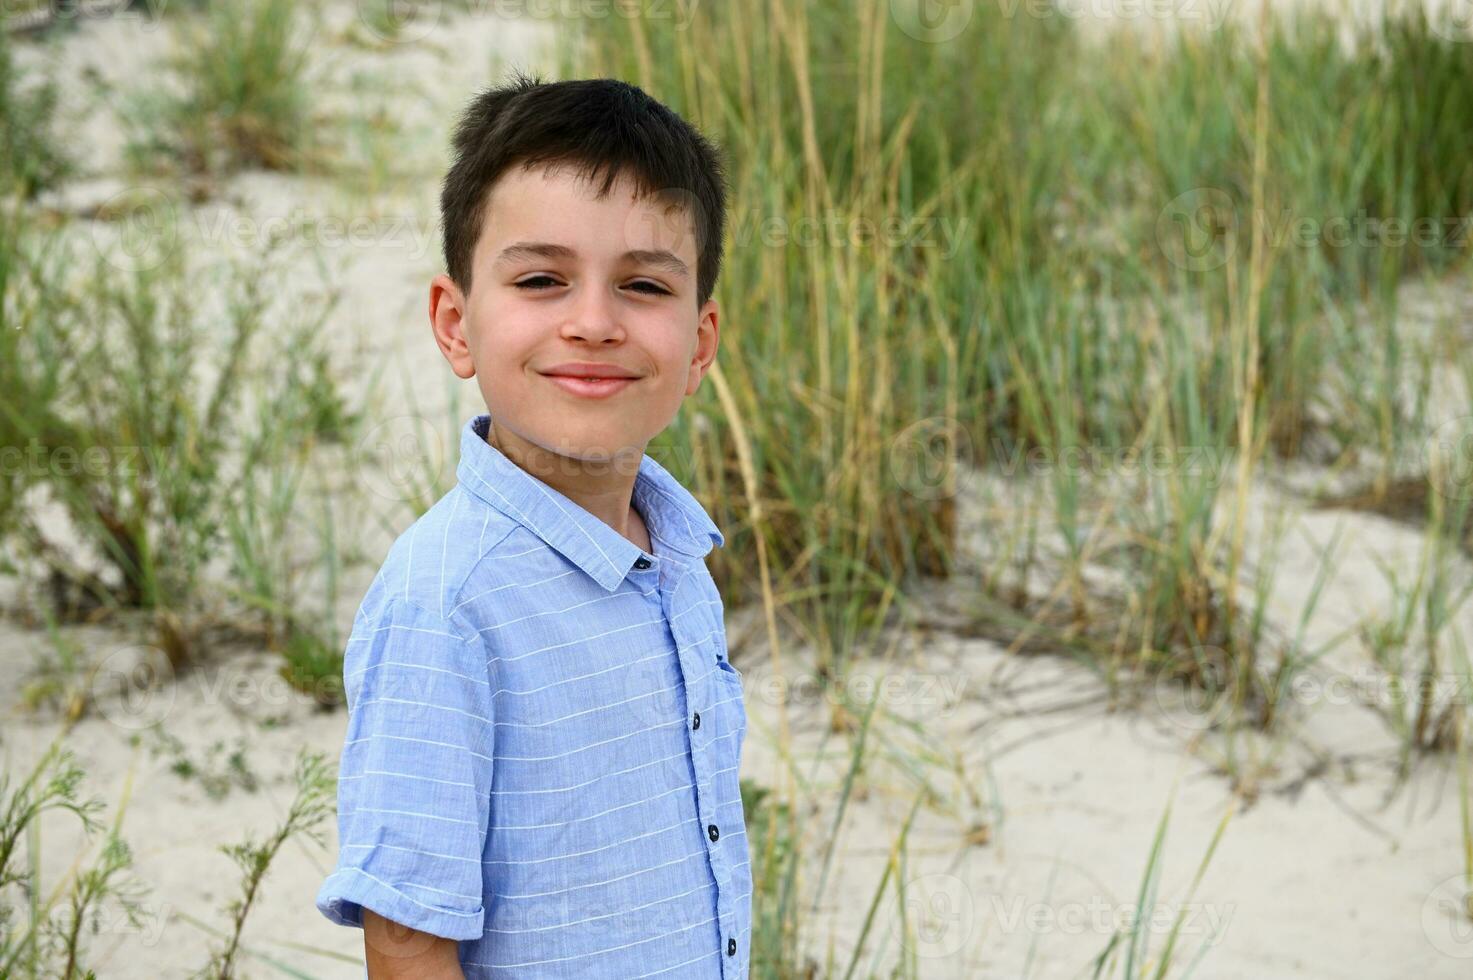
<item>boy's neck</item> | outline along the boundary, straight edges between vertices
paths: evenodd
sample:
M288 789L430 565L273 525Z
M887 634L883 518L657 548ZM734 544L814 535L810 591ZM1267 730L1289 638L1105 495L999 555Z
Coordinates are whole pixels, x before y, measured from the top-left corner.
M499 429L492 420L485 441L526 472L565 496L645 551L652 550L645 524L632 506L632 493L638 470L638 464L618 464L611 462L590 462L557 455L506 430Z

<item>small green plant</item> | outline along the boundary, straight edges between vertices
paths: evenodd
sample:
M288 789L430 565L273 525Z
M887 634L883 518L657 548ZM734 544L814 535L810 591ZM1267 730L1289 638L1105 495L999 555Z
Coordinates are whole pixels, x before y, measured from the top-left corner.
M1456 669L1464 643L1455 625L1473 593L1473 585L1463 568L1461 542L1469 509L1466 499L1448 508L1441 495L1433 493L1427 498L1433 512L1426 527L1426 541L1417 570L1409 583L1383 560L1376 558L1392 598L1389 614L1368 619L1359 627L1360 639L1389 679L1391 697L1380 708L1401 743L1400 774L1406 777L1417 753L1456 752L1466 739L1473 713Z
M260 286L243 281L232 299L225 347L217 350L205 329L176 251L157 269L143 267L121 275L98 256L85 300L72 282L55 282L54 316L46 337L28 335L27 388L47 387L51 399L9 405L18 444L35 446L36 457L48 463L27 474L47 486L117 574L114 595L121 605L153 608L188 597L214 531L209 505L223 492L222 456L231 442L230 416L247 349L261 321ZM38 552L49 556L59 551L37 527L30 536ZM212 380L201 380L198 365L213 362L220 366ZM90 458L94 465L63 465L60 461Z
M1150 954L1149 924L1154 917L1147 913L1156 908L1156 897L1162 866L1162 850L1173 804L1169 800L1158 824L1139 889L1135 913L1128 928L1115 933L1095 960L1092 978L1117 977L1121 980L1163 980L1171 975L1178 940L1188 906L1209 865L1221 838L1234 812L1231 805L1224 813L1187 889L1186 895L1167 935L1164 948L1153 958ZM1198 949L1197 955L1180 976L1190 976L1199 961L1221 937L1213 935L1204 940Z
M14 60L7 31L0 29L0 194L17 194L26 199L33 198L38 192L55 186L75 170L75 165L62 150L54 130L57 108L57 89L54 79L48 78L37 84L25 85Z
M284 391L256 399L261 415L249 456L276 460L275 465L243 471L237 490L237 504L226 517L231 573L227 591L243 605L263 630L266 645L284 656L280 674L295 688L310 694L323 708L343 704L342 648L334 622L342 560L338 547L333 497L312 452L315 440L300 433L317 431L321 418L313 409L314 399L300 402L308 409L299 414L300 423L281 425L278 413L290 413L290 382ZM338 442L361 425L361 415L342 409L333 391L332 412L343 428L333 428L331 441ZM314 544L307 555L301 552L304 541Z
M65 878L45 899L40 888L39 841L50 815L66 812L77 818L89 839L101 826L98 816L105 806L99 798L79 799L79 788L85 774L58 736L23 781L12 789L9 773L0 772L0 977L60 977L64 980L96 976L83 965L85 925L109 897L132 924L137 925L143 885L129 874L131 852L120 836L121 808L92 865L74 877ZM21 836L27 835L29 860L24 868L17 868ZM54 904L65 898L67 915L53 915Z
M122 110L131 134L127 151L134 167L142 172L220 175L246 166L288 171L312 162L312 126L308 78L313 33L303 21L302 7L293 0L249 0L245 4L211 3L203 15L182 17L172 22L179 33L179 53L171 59L172 86L135 92Z
M0 425L7 445L24 447L39 464L25 468L9 496L39 485L61 504L91 554L72 556L26 513L13 513L23 552L40 561L52 580L75 583L100 605L151 611L159 644L176 668L190 662L199 624L209 615L201 580L239 507L240 486L298 458L318 435L336 439L353 421L314 346L294 345L293 339L314 333L335 297L281 308L272 293L278 241L243 262L213 268L189 266L166 228L150 239L154 246L126 269L112 265L113 252L98 250L85 285L61 263L17 262L23 300L6 311L19 325L37 322L25 296L46 296L47 327L4 332L4 373L12 383L0 396ZM285 347L290 370L280 371L281 356L261 349L266 341ZM250 395L265 401L258 415L242 412ZM87 572L82 558L105 564L106 576ZM43 245L17 251L22 259L47 250ZM283 325L281 334L266 328L268 320ZM200 290L203 281L213 281L218 290Z
M48 923L48 937L53 959L64 963L57 976L64 980L81 976L90 980L97 980L93 970L84 970L81 963L83 928L90 923L95 933L98 921L98 906L108 897L115 899L130 926L137 929L141 924L139 901L147 891L144 885L128 874L132 864L132 853L125 841L115 831L108 834L93 865L81 874L68 895L68 914L54 925Z
M797 945L800 907L796 891L800 858L796 843L795 815L789 805L775 798L771 790L744 778L740 783L749 847L753 885L750 959L752 976L765 978L796 975L782 972L796 967L799 957Z
M54 611L43 606L41 610L51 642L51 652L41 654L21 688L22 703L33 712L43 706L60 711L68 727L80 719L91 704L90 677L86 669L87 656L84 648L61 630Z
M229 746L223 739L216 739L206 748L198 760L194 759L182 741L156 724L148 729L152 737L150 751L152 756L167 755L171 757L170 770L182 779L197 781L210 799L223 800L235 787L247 792L255 792L259 787L259 778L250 767L247 755L247 739L238 735Z
M28 430L38 425L44 426L55 402L60 398L62 386L58 367L42 368L48 337L42 326L48 321L45 298L52 284L60 277L64 261L58 259L58 236L40 234L29 210L14 195L0 194L0 446L23 448ZM28 486L24 466L0 466L0 534L13 533L21 519L20 501ZM9 548L0 549L0 572L15 574L20 570Z
M285 662L281 668L281 674L293 688L310 694L320 707L328 708L345 704L345 694L342 683L343 653L340 645L326 641L317 633L298 626L293 629L288 644L283 651Z
M285 819L275 832L259 844L249 839L240 844L222 845L220 849L236 863L242 873L241 896L230 902L227 910L231 931L225 943L195 976L201 980L228 980L236 975L238 955L241 951L241 935L246 919L259 897L262 883L273 860L286 842L302 835L322 846L326 846L321 826L334 811L335 781L322 754L303 749L298 754L294 776L296 794Z

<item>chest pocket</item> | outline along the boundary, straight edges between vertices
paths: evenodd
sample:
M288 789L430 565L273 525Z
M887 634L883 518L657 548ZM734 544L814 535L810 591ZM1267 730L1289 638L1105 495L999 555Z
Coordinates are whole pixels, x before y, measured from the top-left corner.
M729 663L726 641L723 606L719 591L704 568L699 568L693 584L707 606L700 631L707 639L701 645L704 652L716 662L711 672L711 707L717 723L715 736L731 743L724 754L730 757L721 767L738 766L747 728L742 673ZM734 771L726 774L735 784L737 775Z
M724 651L717 665L714 700L720 725L720 734L735 733L732 737L735 741L733 764L739 763L740 755L745 738L747 723L741 674L725 659Z

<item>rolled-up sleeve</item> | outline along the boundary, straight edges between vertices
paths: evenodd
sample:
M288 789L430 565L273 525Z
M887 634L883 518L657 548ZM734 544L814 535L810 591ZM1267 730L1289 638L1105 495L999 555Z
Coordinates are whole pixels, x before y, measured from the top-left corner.
M379 602L374 614L359 617L344 652L344 678L349 719L339 768L338 805L339 856L316 898L317 908L334 923L362 928L365 907L392 921L444 938L465 940L481 938L484 920L482 862L489 817L494 734L492 689L482 642L415 603L399 598Z

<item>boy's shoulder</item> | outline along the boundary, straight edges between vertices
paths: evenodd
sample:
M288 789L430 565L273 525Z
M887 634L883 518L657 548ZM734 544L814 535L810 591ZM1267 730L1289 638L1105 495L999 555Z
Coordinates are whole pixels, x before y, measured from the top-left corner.
M442 615L455 608L466 583L479 564L519 527L517 522L457 484L398 535L388 550L364 600L360 618L397 600Z

